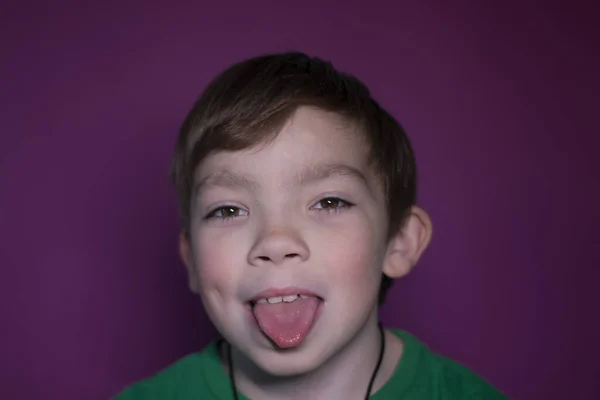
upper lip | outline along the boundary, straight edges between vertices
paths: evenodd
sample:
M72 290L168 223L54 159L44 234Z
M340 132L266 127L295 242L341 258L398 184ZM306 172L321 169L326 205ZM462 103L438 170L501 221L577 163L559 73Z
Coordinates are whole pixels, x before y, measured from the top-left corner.
M249 299L249 302L254 303L261 299L276 297L280 297L292 295L302 295L318 297L321 297L309 290L302 288L291 286L283 288L269 288L262 291Z

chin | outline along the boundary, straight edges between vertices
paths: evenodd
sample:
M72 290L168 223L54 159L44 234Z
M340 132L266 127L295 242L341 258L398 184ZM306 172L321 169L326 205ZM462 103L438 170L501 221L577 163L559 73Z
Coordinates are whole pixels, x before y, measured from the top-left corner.
M327 354L323 352L317 352L313 350L311 351L292 350L281 352L272 352L250 355L253 362L264 372L272 376L283 377L287 377L303 375L311 372L323 365L327 360Z

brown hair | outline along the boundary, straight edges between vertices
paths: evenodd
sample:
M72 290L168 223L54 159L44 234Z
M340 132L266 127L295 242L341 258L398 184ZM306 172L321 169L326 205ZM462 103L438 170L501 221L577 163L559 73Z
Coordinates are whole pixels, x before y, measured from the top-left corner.
M388 240L399 231L410 208L416 201L416 168L413 150L403 129L397 121L372 98L367 87L353 76L339 72L329 62L296 52L260 56L232 65L210 83L187 116L180 130L170 171L171 177L177 189L179 200L179 211L183 230L189 234L190 222L190 204L193 193L194 173L197 167L207 155L221 150L235 151L249 148L273 140L290 115L300 106L311 106L337 113L360 127L370 145L369 160L383 181L388 212L390 216L387 234ZM383 302L392 280L384 275L382 279L379 302Z

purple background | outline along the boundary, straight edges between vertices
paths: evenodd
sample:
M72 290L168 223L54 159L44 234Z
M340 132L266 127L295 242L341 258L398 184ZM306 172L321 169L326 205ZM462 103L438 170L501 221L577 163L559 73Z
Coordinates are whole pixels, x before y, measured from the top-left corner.
M399 3L394 1L294 3L295 9L281 1L266 3L232 0L186 6L179 2L62 3L52 7L41 1L1 5L0 16L0 267L0 397L8 399L105 399L132 381L152 374L186 353L203 347L214 333L197 300L188 292L183 268L176 255L177 226L175 193L165 177L178 128L190 106L210 79L230 63L264 52L298 49L326 58L363 79L381 102L404 124L415 146L420 168L420 199L434 220L435 237L421 264L410 277L396 283L382 314L386 324L412 331L435 350L463 362L515 399L592 399L600 391L598 301L594 291L599 284L598 190L599 34L591 3L533 7L502 2L494 7L477 2Z

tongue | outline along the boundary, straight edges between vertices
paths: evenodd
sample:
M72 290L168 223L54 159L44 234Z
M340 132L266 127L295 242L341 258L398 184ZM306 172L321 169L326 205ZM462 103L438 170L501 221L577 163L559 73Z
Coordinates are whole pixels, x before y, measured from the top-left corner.
M263 333L267 336L281 348L288 348L295 347L301 344L311 329L318 305L319 299L312 296L304 298L300 298L290 303L282 302L274 304L264 303L256 303L253 308L254 315Z

